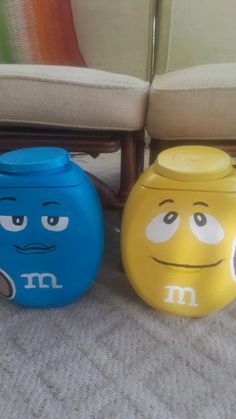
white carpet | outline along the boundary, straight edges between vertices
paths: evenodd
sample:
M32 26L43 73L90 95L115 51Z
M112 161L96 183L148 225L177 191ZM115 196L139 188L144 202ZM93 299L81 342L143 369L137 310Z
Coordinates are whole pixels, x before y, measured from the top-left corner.
M0 306L0 395L1 419L140 419L236 419L236 302L216 315L201 319L183 319L163 315L147 307L135 294L129 285L122 271L119 253L119 214L114 212L106 213L106 249L102 269L96 282L88 295L75 304L62 309L50 310L28 310L20 308L2 300ZM117 165L114 164L112 175L117 176ZM90 163L85 158L84 162L87 170ZM111 179L114 185L118 180Z

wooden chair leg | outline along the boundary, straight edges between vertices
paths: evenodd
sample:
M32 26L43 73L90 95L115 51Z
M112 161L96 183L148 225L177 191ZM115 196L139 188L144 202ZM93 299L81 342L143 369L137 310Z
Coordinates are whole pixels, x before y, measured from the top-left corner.
M144 160L145 142L145 138L144 131L141 132L137 142L137 179L142 172L143 172L144 166Z
M141 152L141 147L144 146L144 142L140 140L140 133L129 132L123 134L120 142L121 148L121 161L120 180L120 184L119 199L121 203L125 202L139 174L139 167L143 167L143 163L141 161L143 158L143 152ZM143 143L138 145L138 142Z
M159 144L158 140L152 139L151 138L150 147L150 152L149 163L150 165L154 163L157 157L157 156L161 150L160 151Z

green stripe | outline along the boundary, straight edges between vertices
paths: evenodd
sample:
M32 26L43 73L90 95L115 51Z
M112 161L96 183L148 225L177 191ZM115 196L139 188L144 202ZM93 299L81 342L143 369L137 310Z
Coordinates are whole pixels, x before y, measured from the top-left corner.
M10 21L6 8L6 4L4 0L0 0L0 61L4 63L15 63L16 61L13 47L12 46L11 40Z

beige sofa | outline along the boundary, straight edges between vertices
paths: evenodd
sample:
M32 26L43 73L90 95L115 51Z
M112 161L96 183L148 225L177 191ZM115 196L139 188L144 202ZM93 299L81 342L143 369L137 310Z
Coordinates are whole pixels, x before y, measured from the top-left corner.
M124 202L142 167L143 153L143 134L151 75L153 46L153 22L155 11L155 0L121 0L117 2L106 0L71 0L73 22L80 50L89 68L61 66L32 65L27 59L15 64L0 63L0 151L30 145L59 145L73 151L85 151L96 157L100 152L110 152L121 149L121 181L119 194L109 193L110 203L106 202L107 206L117 207ZM19 4L13 12L21 11Z
M151 162L161 149L177 144L206 143L219 146L234 154L236 150L236 120L235 116L236 102L236 32L235 28L236 2L232 0L201 0L158 0L156 48L155 75L152 83L146 125L149 133L152 138L151 152Z

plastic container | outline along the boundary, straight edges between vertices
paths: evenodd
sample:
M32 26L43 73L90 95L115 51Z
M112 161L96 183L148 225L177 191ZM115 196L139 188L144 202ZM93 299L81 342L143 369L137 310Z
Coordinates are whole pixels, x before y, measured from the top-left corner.
M90 181L81 168L70 160L70 154L63 149L57 148L38 147L16 150L0 155L0 292L7 298L18 304L29 307L56 307L65 305L74 301L82 296L90 287L99 268L103 251L103 224L101 206L95 190Z
M214 148L201 146L185 146L168 149L160 153L155 164L145 171L136 184L128 200L124 213L122 225L122 257L129 280L136 291L145 302L156 309L173 314L187 316L203 316L221 309L233 300L236 294L236 172L232 166L230 157L224 152Z

